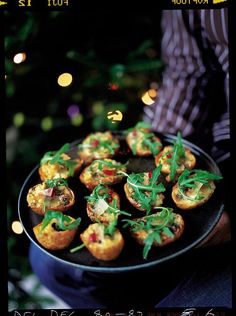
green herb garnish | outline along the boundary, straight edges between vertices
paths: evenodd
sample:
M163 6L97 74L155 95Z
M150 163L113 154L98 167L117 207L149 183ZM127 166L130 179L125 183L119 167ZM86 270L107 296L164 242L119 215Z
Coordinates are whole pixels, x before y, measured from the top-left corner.
M147 210L146 211L148 215L157 199L157 194L165 191L165 186L161 183L157 183L158 178L160 174L162 166L160 165L153 170L153 171L148 185L143 185L145 173L132 173L128 175L127 173L120 171L117 173L121 173L127 176L127 182L129 186L133 189L134 193L132 196L135 200L140 205L143 210Z
M48 188L52 188L60 186L68 186L68 183L66 179L62 178L57 178L55 179L49 179L45 181L46 187Z
M199 169L195 169L189 170L185 169L178 179L178 190L181 195L186 199L194 201L198 201L202 199L204 197L200 195L201 186L200 188L198 185L199 183L203 185L209 185L209 181L220 180L224 177L209 172L204 170ZM185 191L189 189L196 189L196 196L193 198L185 194Z
M167 153L167 155L171 153L171 158L167 159L170 163L170 180L173 181L182 158L185 158L185 151L184 147L182 143L182 139L181 134L179 131L177 134L177 139L174 143L173 148L170 152Z
M123 164L119 162L114 161L114 163L109 161L101 160L96 160L92 162L90 166L92 167L97 164L98 164L98 169L101 170L102 170L103 166L105 166L111 168L117 168L115 169L125 168L128 164L130 162L128 162L124 164Z
M139 129L137 130L144 129L151 129L152 127L150 123L141 121L139 122L135 125L135 126L125 130L125 131L122 133L126 135L131 132L135 129Z
M65 160L61 155L65 153L69 150L70 146L69 143L65 143L58 151L50 151L44 154L44 155L40 162L41 165L47 163L54 164L58 164L62 165L67 168L68 168L69 174L69 176L73 176L74 175L75 167L77 166L77 162L71 159Z
M77 218L77 219L73 221L70 217L65 215L61 212L54 211L50 210L48 210L45 214L43 221L42 220L41 232L49 225L52 219L56 219L57 221L56 225L56 229L64 231L68 230L72 230L79 226L81 221L81 218ZM66 221L66 225L65 223Z
M148 234L144 241L143 256L144 259L147 259L148 254L152 246L155 241L160 244L162 240L161 234L163 233L170 237L175 237L170 228L174 223L174 216L172 208L162 207L155 207L158 209L162 210L159 215L152 215L146 216L136 220L130 220L126 219L122 220L126 223L123 228L130 226L130 230L134 232L144 231Z
M113 221L109 222L109 224L108 225L104 225L104 234L109 236L111 237L113 236L115 231L117 227L117 220L116 217Z

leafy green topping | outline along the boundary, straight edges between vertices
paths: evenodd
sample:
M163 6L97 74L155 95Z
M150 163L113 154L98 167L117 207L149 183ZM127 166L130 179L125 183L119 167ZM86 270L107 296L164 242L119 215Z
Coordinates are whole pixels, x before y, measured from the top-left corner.
M153 155L157 155L159 152L162 145L159 141L156 140L155 135L154 133L144 133L143 131L143 135L144 139L142 142L142 146L146 147L150 150Z
M90 196L85 196L85 198L89 203L93 203L93 205L100 200L102 200L104 205L108 207L106 209L105 211L110 213L113 214L117 214L117 213L129 216L131 216L131 214L127 212L121 210L117 208L117 199L112 197L109 193L109 192L111 189L107 187L102 184L100 184L96 186ZM109 204L106 200L110 198L112 198L111 204L110 202Z
M159 215L156 214L143 217L139 219L133 220L124 219L123 221L127 223L124 226L124 228L130 226L130 230L134 232L144 231L148 234L144 241L143 258L147 259L148 254L152 246L155 241L160 245L162 241L162 233L170 237L174 237L174 235L170 229L174 222L174 216L172 208L160 207L156 207L156 209L160 209L161 211Z
M48 210L45 215L43 221L42 220L41 232L49 225L52 219L56 219L57 220L56 225L56 229L64 231L68 230L72 230L79 226L81 221L81 218L77 218L76 220L72 220L70 217L65 215L61 212L54 211L50 210Z
M145 129L150 129L152 128L151 124L146 122L141 121L139 122L135 125L135 126L125 130L123 133L126 135L133 131L133 130L138 129L136 130Z
M132 196L133 199L140 205L142 209L146 210L147 214L148 214L156 203L156 201L158 197L158 193L164 192L165 188L163 184L161 183L156 184L161 171L161 165L160 165L154 169L150 178L149 179L149 184L147 185L143 185L145 173L133 173L128 175L127 173L120 171L117 173L121 173L127 176L127 181L128 185L132 188L134 192Z
M109 222L109 224L108 225L104 225L104 234L109 236L111 237L113 236L117 226L117 221L116 217L113 221Z
M97 164L98 164L98 169L101 170L102 170L103 166L105 166L109 168L117 168L115 169L125 168L128 164L130 162L128 162L124 164L123 164L119 162L114 161L110 162L112 161L100 160L94 160L91 164L90 166L92 167Z
M62 154L66 153L69 149L70 147L69 143L65 143L58 151L52 151L46 152L40 162L41 165L49 162L51 164L58 164L62 165L67 168L68 168L69 174L69 176L73 176L74 175L75 167L77 166L77 162L71 159L65 160L64 158L63 160Z
M170 180L173 181L175 176L177 172L177 170L181 162L181 158L185 158L185 151L184 147L182 143L182 139L181 134L182 133L178 132L176 141L174 143L173 148L170 152L172 157L167 160L170 162Z
M55 179L49 179L45 181L46 187L48 188L52 188L60 186L68 186L68 183L66 179L62 178L57 178Z
M189 170L185 169L178 179L178 190L181 195L186 199L190 200L195 201L201 200L204 197L200 195L201 187L203 187L198 185L198 184L207 185L209 185L209 181L220 180L224 177L209 172L204 170L199 169L195 169ZM185 194L185 191L189 189L196 189L196 196L193 198Z
M80 144L79 143L78 148L79 150L88 149L92 152L95 152L101 149L105 149L112 154L116 153L115 152L115 149L119 147L119 146L117 143L110 139L106 140L101 140L97 138L93 137L91 137L90 143L88 143ZM90 144L94 141L97 141L98 143L96 146L92 144Z

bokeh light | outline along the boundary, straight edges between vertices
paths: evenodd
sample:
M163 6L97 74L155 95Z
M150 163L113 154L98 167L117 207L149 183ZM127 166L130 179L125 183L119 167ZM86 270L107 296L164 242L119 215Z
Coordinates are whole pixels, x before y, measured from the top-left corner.
M143 103L147 105L152 105L155 101L155 99L157 95L157 90L153 89L149 89L148 91L143 94L142 99Z
M67 110L67 113L70 118L71 118L80 113L80 110L78 105L74 104L72 105L70 105Z
M117 110L113 111L109 111L107 114L108 121L109 120L113 123L119 122L122 121L123 117L123 115L121 111Z
M69 86L72 82L73 78L71 74L69 73L64 73L59 76L57 81L60 86L65 87Z
M25 122L25 115L21 112L19 112L15 114L13 118L13 122L16 127L21 127Z
M26 57L26 53L17 53L14 57L13 59L14 63L19 64L25 61Z
M48 131L52 129L53 125L53 121L51 117L50 116L46 116L48 117L43 118L41 122L41 127L43 131Z
M20 222L18 221L14 221L13 223L12 221L12 226L11 226L14 233L18 234L22 234L23 232L23 228Z
M79 113L75 115L71 118L71 124L75 126L80 126L83 122L84 118L83 120L83 115Z
M92 109L93 113L97 115L98 115L102 113L103 113L104 109L104 104L102 102L98 101L94 103L93 102Z

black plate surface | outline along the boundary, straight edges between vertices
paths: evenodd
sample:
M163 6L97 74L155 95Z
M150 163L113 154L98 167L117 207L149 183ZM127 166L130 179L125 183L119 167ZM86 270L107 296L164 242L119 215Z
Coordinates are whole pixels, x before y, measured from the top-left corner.
M179 213L183 216L185 223L185 230L181 238L173 243L161 248L152 248L146 261L142 257L142 246L138 245L129 235L127 231L122 228L121 216L119 222L119 227L124 235L125 241L125 246L119 258L113 261L107 262L98 260L92 256L86 248L72 254L69 249L81 244L79 233L83 231L91 222L88 217L86 211L86 201L84 197L91 194L79 180L79 174L68 180L69 186L75 193L76 201L72 209L68 210L65 214L75 217L81 217L82 221L77 235L69 248L59 251L48 251L39 244L34 236L32 228L44 219L32 211L27 204L26 197L29 189L36 184L41 182L39 176L38 171L39 165L37 165L28 176L23 185L19 196L18 205L18 211L20 220L26 234L33 243L48 255L66 264L89 271L111 273L128 271L147 268L164 262L172 259L182 254L191 249L201 242L212 230L217 223L219 219L224 207L223 203L222 190L223 181L219 181L216 185L216 189L209 201L200 207L189 211L182 211L175 206L170 196L171 187L167 187L163 206L173 207L175 212ZM118 161L125 162L129 159L128 172L141 172L153 170L155 166L153 157L142 158L133 156L130 152L127 152L127 146L123 138L122 133L115 133L121 144L121 149L118 155L113 158ZM196 156L197 163L195 168L200 168L221 175L219 168L209 155L195 145L183 139L183 144L191 150ZM127 200L123 190L125 179L119 184L113 186L114 190L121 195L121 208L135 215L133 217L145 215L134 208ZM157 134L161 139L164 146L173 143L177 136L167 134L163 135ZM76 154L76 145L82 140L71 143L71 156Z

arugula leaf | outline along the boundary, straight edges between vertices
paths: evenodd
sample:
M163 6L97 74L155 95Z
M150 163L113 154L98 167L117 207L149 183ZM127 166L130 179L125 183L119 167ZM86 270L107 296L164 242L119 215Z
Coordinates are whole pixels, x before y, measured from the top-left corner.
M129 134L131 132L136 129L140 130L141 129L151 129L152 127L150 123L141 121L139 122L135 125L135 126L125 130L123 133L125 135Z
M196 169L189 170L185 169L178 179L178 190L181 195L186 199L192 200L195 201L200 200L204 197L199 194L201 189L201 188L197 189L196 196L195 198L190 197L185 194L186 189L193 189L197 188L197 183L201 183L204 185L208 185L210 181L219 180L223 179L223 177L207 171L206 170Z
M61 212L54 211L50 210L49 209L46 213L42 222L41 228L41 232L50 224L51 220L55 218L57 221L56 226L59 230L63 230L63 231L67 230L71 230L79 226L81 221L81 218L77 218L77 219L73 221L71 218L65 215ZM66 222L67 224L64 223Z
M62 178L58 178L54 179L49 179L45 181L45 183L47 187L48 188L52 188L60 186L68 186L68 183L66 179Z
M135 200L136 202L140 204L141 208L145 210L148 214L151 210L153 205L155 205L158 193L164 192L165 190L165 186L161 183L156 183L160 174L162 166L160 165L156 167L152 173L152 176L149 181L150 181L148 185L144 185L143 183L144 181L144 177L145 173L132 173L128 175L127 173L121 171L118 173L121 173L127 176L127 183L134 192L132 196Z
M171 151L172 155L170 159L169 157L170 165L170 180L173 181L180 163L181 158L184 158L185 156L185 150L183 146L181 134L178 130L177 136L177 140L174 143L173 148Z
M117 226L117 220L116 217L113 221L109 222L109 224L108 225L104 225L104 233L105 235L109 235L111 237L113 236Z
M124 163L126 164L119 163L121 162L112 161L112 162L104 160L94 160L91 164L90 166L92 167L97 164L98 164L98 169L101 170L102 170L102 167L105 166L112 168L117 168L117 169L121 168L125 168L128 164L129 162Z

